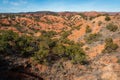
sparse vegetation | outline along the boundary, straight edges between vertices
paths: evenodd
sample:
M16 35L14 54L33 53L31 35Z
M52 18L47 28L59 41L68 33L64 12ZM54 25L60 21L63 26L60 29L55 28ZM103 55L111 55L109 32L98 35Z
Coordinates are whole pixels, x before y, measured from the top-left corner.
M90 44L91 43L99 40L99 39L101 35L100 33L95 33L93 34L89 34L89 35L85 37L85 41Z
M116 16L114 12L103 15L103 14L108 12L93 12L95 11L89 12L57 12L53 13L46 11L39 11L37 12L13 13L0 13L0 75L1 73L0 80L2 75L4 79L12 79L11 76L16 77L14 78L19 77L19 79L24 80L22 77L25 77L25 79L32 80L32 79L37 80L41 78L42 75L42 79L61 80L61 79L66 80L73 79L85 79L88 77L87 79L90 80L105 79L109 79L109 74L110 76L114 79L118 79L119 76L114 76L118 74L118 72L114 73L114 71L120 70L119 67L120 62L119 49L120 48L119 41L119 36L120 34L119 29L119 25L120 15ZM109 68L112 69L116 69L111 71L110 75L108 72L110 71ZM105 17L109 17L110 19L105 20ZM100 72L96 73L99 69ZM106 75L106 71L108 75L107 77ZM80 74L82 73L86 74L84 75ZM96 17L97 15L101 17ZM114 75L112 77L111 73ZM96 77L98 75L101 77ZM11 78L7 78L5 77L10 77ZM31 78L27 78L27 76L29 77ZM105 70L102 69L105 68ZM14 73L12 74L9 73ZM35 79L33 78L36 77Z

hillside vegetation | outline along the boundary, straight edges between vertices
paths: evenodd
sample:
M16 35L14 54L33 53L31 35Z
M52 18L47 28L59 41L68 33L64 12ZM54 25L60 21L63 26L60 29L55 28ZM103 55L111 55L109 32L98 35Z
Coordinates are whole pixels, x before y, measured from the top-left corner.
M84 12L80 13L74 12L38 12L34 13L22 13L0 14L0 67L0 75L4 73L6 71L11 72L19 72L19 74L24 73L30 77L23 76L25 77L21 80L28 79L33 80L40 79L39 77L41 77L45 80L86 80L86 78L88 78L87 80L119 80L120 78L120 22L120 14L116 14L111 15L110 13L90 12ZM4 77L0 77L0 79L4 79ZM29 74L33 74L34 75L29 75ZM7 74L10 76L12 75Z

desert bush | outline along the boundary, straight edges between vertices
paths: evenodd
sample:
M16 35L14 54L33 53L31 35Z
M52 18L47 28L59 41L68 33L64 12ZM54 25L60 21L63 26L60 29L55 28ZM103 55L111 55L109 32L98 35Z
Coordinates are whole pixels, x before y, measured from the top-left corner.
M81 13L79 14L83 19L87 20L87 16L85 15L83 14L85 13Z
M114 32L118 29L118 26L111 23L107 25L106 28L111 31Z
M105 53L110 53L116 51L116 50L118 47L118 45L114 43L113 42L112 38L107 38L105 41L106 45L105 43L105 49L102 51Z
M66 39L62 38L61 37L60 42L61 42L65 44L73 45L74 43L74 41L70 41L69 39L65 38Z
M81 25L83 24L77 26L73 26L72 29L72 30L76 30L75 29L79 30Z
M32 37L24 36L20 36L16 33L12 31L3 31L2 33L1 31L0 40L0 52L8 54L18 54L25 57L25 56L29 57L28 56L32 55L32 54L34 50L34 47L30 44L33 44L32 39Z
M105 19L105 21L110 21L112 19L108 16L106 16Z
M81 46L75 45L70 45L72 46L67 46L65 52L68 57L66 58L70 59L73 63L79 63L82 64L85 60L86 62L86 57L85 53L82 48L79 47Z
M54 52L52 53L59 55L61 57L65 52L65 47L62 43L58 43L55 47L53 47L52 51Z
M55 31L41 31L42 35L42 36L50 38L57 34Z
M71 33L71 31L64 31L61 36L63 39L67 38Z
M103 21L99 21L98 24L98 26L101 26L102 22Z
M86 28L86 33L90 33L92 31L90 27L87 25Z
M55 45L51 47L50 47L48 43L44 41L43 41L41 42L40 43L38 49L35 53L33 57L34 59L35 60L40 63L45 64L49 64L58 60L59 59L63 59L61 58L65 59L63 58L70 60L74 63L81 63L82 65L82 62L86 60L86 56L85 53L79 44L75 44L75 43L67 45L66 47L63 42L59 41L57 41ZM57 55L57 59L56 57Z
M13 45L14 47L14 43L18 38L18 34L17 34L10 30L11 31L1 31L0 34L0 51L1 53L5 53L8 54L13 52L12 47Z
M113 43L113 39L111 38L106 38L105 41L105 43L109 43L107 44L112 43Z
M16 42L16 47L17 53L21 54L22 56L27 57L32 55L35 49L35 46L31 45L35 43L33 43L33 38L29 36L24 35L20 37L19 37L17 41Z
M99 40L100 36L102 36L102 35L98 33L93 33L95 34L89 34L88 36L84 36L86 37L84 38L86 42L90 44L91 43Z
M89 16L89 20L92 20L96 17L91 16L90 18Z
M70 60L74 63L81 63L81 64L86 60L86 56L85 53L81 47L81 45L73 42L74 41L67 40L66 38L66 42L58 40L51 39L51 33L49 37L48 32L46 36L46 34L46 32L44 33L45 35L39 36L41 37L37 37L35 38L30 36L24 35L20 35L20 36L16 33L12 31L1 31L0 34L0 54L13 55L19 55L21 57L25 57L27 58L32 57L32 59L39 63L44 64L51 64L53 62L57 61L59 59L65 58Z
M89 50L91 48L87 47L86 46L85 50Z
M80 26L76 26L75 29L79 30L80 28Z
M47 57L49 53L49 48L48 44L42 41L42 42L39 43L38 48L38 49L33 56L34 60L38 61L37 62L42 64L43 63L47 63Z

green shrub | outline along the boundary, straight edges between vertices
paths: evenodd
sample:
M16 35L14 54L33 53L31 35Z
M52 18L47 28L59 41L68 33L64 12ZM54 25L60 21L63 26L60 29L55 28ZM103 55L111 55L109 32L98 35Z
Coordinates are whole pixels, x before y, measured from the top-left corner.
M105 41L105 43L110 44L108 43L113 43L113 42L112 38L106 38Z
M32 55L33 51L34 51L34 47L32 46L33 42L32 41L32 37L24 36L20 36L16 33L12 31L3 31L2 33L1 31L0 40L0 52L4 53L5 54L16 54L26 57L27 55L27 57L31 55Z
M73 26L72 29L73 30L77 29L78 30L81 28L79 27L83 24L81 24L77 26Z
M112 19L108 16L106 16L105 19L105 21L110 21Z
M86 62L86 57L85 53L82 48L79 47L81 46L75 45L70 45L72 46L67 46L66 48L66 52L65 52L68 57L68 59L69 59L74 63L79 63L82 64L85 60Z
M75 29L79 30L80 28L80 26L76 26Z
M67 39L66 38L64 42L64 39L57 40L51 39L51 34L52 36L54 35L50 33L50 36L49 34L45 32L42 36L38 37L33 37L25 35L20 35L20 36L16 33L12 31L1 31L0 34L0 54L7 55L18 55L20 57L25 57L27 58L32 57L33 59L34 60L39 63L44 64L51 64L51 63L63 58L69 59L70 60L74 63L80 63L82 64L85 60L86 62L86 57L85 53L81 47L81 44L74 43L74 42ZM64 45L67 44L69 45Z
M90 44L91 43L99 40L99 39L101 35L102 34L96 33L92 34L90 34L84 38L86 42Z
M111 31L115 32L118 28L118 26L111 23L107 25L106 28Z
M110 53L116 51L116 50L118 47L118 45L114 43L113 42L112 38L107 38L105 41L106 45L105 43L105 49L102 51L105 53Z
M88 26L86 26L86 33L90 33L92 31L90 27Z
M79 14L83 19L87 20L87 16L85 15L83 14L85 13L81 13Z
M62 36L63 39L67 38L71 33L71 31L64 31L61 36Z
M62 43L71 45L74 44L74 41L70 41L70 40L66 38L64 39L60 39L60 40Z
M10 30L6 31L2 31L0 32L1 36L0 34L0 39L6 41L10 41L18 39L18 34Z
M89 16L89 20L92 20L96 17L91 16L90 18Z
M55 31L41 31L42 35L42 36L50 38L57 34Z
M36 47L31 45L35 43L33 43L33 38L29 36L24 35L20 37L19 37L17 41L16 42L16 48L18 51L16 52L22 55L22 56L27 57L32 55L35 49L35 48Z
M5 53L8 54L13 52L13 48L15 45L14 46L15 42L15 40L16 42L18 38L18 34L17 34L10 30L11 31L1 31L0 34L0 51L1 53Z
M91 48L87 47L86 46L85 50L89 50Z
M36 51L33 57L34 59L35 60L40 63L45 64L51 64L53 62L57 61L59 59L63 59L61 58L65 59L63 58L70 60L74 63L81 63L82 64L85 60L86 62L86 57L85 53L79 44L76 44L74 43L70 45L64 46L66 45L62 45L64 44L58 41L55 45L51 47L44 41L45 42L40 42L38 49L38 51ZM57 59L56 57L57 55Z
M47 57L49 53L49 46L44 42L40 42L38 48L38 52L37 50L33 56L34 60L35 60L39 63L44 64L42 63L47 63Z
M38 38L37 50L35 51L33 57L32 55L33 59L34 60L41 64L45 64L48 65L52 63L50 62L53 62L56 61L51 59L55 57L53 51L54 49L52 48L56 47L56 44L57 40L50 39L49 37L44 36L40 36L40 38ZM56 54L57 54L57 53L56 52ZM57 60L57 59L56 58L56 60Z
M65 47L62 43L58 43L55 47L54 46L52 50L54 54L59 54L57 55L62 56L65 52Z

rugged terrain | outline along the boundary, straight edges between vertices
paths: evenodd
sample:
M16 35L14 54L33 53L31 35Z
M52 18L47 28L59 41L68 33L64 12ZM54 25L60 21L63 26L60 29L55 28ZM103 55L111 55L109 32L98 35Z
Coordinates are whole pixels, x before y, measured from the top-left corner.
M1 13L0 16L0 71L0 75L1 75L0 79L7 80L11 78L11 80L15 79L15 80L19 78L21 80L27 79L30 80L120 80L120 13L94 12L30 12L28 13ZM8 44L13 47L5 48L3 49L4 46L6 46L5 42L1 42L6 40L7 39L3 36L7 36ZM23 40L27 42L23 43L16 44L21 40L22 43L22 39ZM36 56L41 56L37 60L32 58L36 58ZM11 37L16 39L9 39L8 41L8 37ZM35 50L31 49L31 44L34 49ZM13 45L18 45L17 48ZM49 51L49 54L46 54L47 51ZM86 54L85 55L85 59L83 54L82 53ZM40 46L35 46L38 44ZM23 45L24 47L24 49L23 49L22 49ZM9 32L9 31L13 31L14 32ZM43 52L40 50L43 49ZM25 46L25 44L28 46ZM20 37L15 37L18 36ZM24 51L23 53L22 50ZM44 54L46 55L41 55Z

